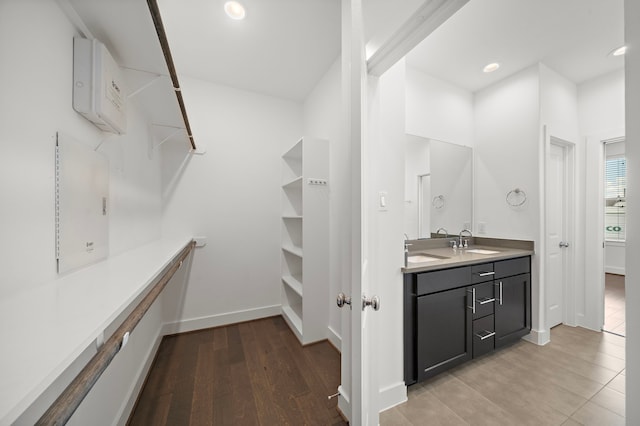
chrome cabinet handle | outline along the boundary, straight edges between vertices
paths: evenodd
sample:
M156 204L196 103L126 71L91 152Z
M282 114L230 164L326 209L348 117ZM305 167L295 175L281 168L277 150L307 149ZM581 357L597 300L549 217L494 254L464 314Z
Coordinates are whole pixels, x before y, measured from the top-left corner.
M481 339L479 340L484 340L493 336L496 334L494 330L494 332L487 331L489 330L484 330L485 334L486 332L487 334L482 335L478 333L474 334Z
M495 273L494 271L491 271L487 272L477 273L478 276L482 277L494 275Z
M502 305L503 305L503 283L501 280L498 284L494 284L494 285L499 287L499 304Z
M493 302L497 299L494 298L485 298L481 300L479 300L479 304L482 305Z
M472 309L472 313L475 314L476 312L476 308L475 304L476 300L476 289L474 288L471 289L473 290L467 290L468 293L469 291L472 295L471 294L472 300L472 306L468 306L467 304L467 308Z

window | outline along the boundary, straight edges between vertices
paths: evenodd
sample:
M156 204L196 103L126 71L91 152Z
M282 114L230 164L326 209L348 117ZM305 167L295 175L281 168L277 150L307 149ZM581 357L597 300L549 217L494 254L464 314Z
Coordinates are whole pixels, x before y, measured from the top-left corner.
M624 156L616 155L618 156L607 156L605 167L605 240L625 241L626 207L626 160Z

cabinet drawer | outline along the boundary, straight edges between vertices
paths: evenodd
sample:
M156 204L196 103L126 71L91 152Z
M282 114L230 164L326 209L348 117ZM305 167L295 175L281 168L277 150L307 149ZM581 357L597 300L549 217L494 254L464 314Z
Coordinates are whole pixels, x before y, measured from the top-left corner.
M471 308L474 320L494 313L495 298L494 297L494 283L492 281L472 286L468 289L469 293L469 305ZM473 298L475 294L475 301Z
M417 281L417 294L418 296L456 288L470 284L471 276L471 267L462 267L460 268L455 268L418 274Z
M522 274L530 272L530 256L494 262L495 279L511 276Z
M473 321L473 358L477 357L492 351L494 350L495 342L494 314L480 319Z
M495 272L494 271L494 263L487 263L485 264L475 265L471 267L472 283L477 283L489 281L493 280Z

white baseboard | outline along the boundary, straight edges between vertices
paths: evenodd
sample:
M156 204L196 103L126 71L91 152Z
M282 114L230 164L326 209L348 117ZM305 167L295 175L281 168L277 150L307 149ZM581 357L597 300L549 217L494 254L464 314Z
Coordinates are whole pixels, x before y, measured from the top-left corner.
M171 323L164 324L163 329L163 335L174 334L221 326L273 316L280 315L281 311L281 304L264 307L232 312L190 319L183 320Z
M338 409L341 413L343 417L345 417L350 423L352 418L351 414L351 410L350 397L346 393L341 384L338 388Z
M526 340L537 345L541 346L545 345L550 342L550 330L534 330L532 329L529 335L522 337Z
M399 382L399 383L380 389L379 394L379 406L381 412L407 401L407 388L404 382Z
M340 353L342 352L341 347L342 339L341 341L341 336L330 326L328 326L328 331L327 336L329 341Z
M605 265L605 273L615 274L620 275L625 275L625 269L624 267L608 266Z

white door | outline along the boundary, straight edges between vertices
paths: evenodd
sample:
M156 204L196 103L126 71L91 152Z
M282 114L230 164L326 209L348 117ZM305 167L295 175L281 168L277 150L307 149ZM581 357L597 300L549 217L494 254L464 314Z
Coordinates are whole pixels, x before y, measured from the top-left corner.
M366 80L367 71L363 35L362 9L361 0L342 0L342 53L343 97L348 119L345 128L345 134L351 146L351 221L350 280L351 288L345 292L351 297L350 306L342 306L342 321L341 385L339 389L339 407L353 425L379 425L379 413L377 401L377 377L373 371L376 354L373 348L371 321L366 319L374 312L371 307L363 308L363 295L369 296L365 247L367 242L366 235L363 231L366 224L364 197L363 160L363 128L367 125L363 109L366 101L362 82Z
M570 195L568 185L568 147L551 142L547 166L547 194L546 237L547 265L546 269L547 291L546 297L547 305L547 326L550 328L563 323L565 314L564 309L565 288L567 280L567 252L572 249L567 239L568 221L567 213Z

